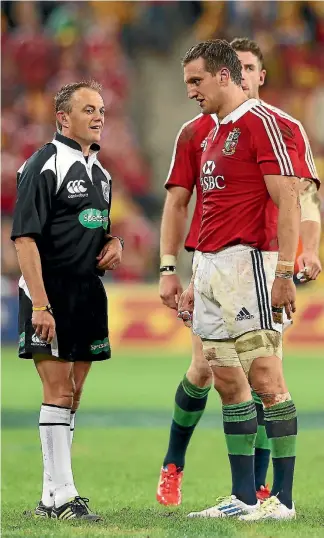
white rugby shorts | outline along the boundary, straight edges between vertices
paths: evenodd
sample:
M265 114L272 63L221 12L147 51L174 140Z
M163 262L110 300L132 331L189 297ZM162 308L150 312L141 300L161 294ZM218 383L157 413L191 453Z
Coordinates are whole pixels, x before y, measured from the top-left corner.
M251 331L263 329L277 331L282 333L282 325L273 322L271 308L271 290L274 279L278 256L278 252L262 251L243 245L237 245L215 253L208 253L196 252L193 266L196 267L194 281L194 298L193 331L203 339L214 340L232 339Z

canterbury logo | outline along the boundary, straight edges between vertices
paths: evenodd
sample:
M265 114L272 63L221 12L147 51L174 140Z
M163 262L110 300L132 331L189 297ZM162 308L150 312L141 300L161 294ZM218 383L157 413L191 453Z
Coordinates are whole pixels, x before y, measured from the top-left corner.
M207 175L208 174L212 174L216 166L214 161L207 161L204 165L202 171L203 169L203 173Z
M82 194L86 192L87 190L88 189L81 184L85 183L85 181L83 180L77 180L73 181L69 181L67 185L67 190L72 194Z
M46 341L42 340L36 333L34 333L31 338L32 342L32 345L45 346L46 346Z

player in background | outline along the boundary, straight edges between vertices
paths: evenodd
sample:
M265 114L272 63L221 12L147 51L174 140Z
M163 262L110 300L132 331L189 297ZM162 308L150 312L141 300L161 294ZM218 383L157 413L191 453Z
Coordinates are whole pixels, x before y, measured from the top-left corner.
M187 217L187 208L194 189L196 188L197 199L190 230L185 242L185 249L192 252L197 245L202 213L202 190L200 184L200 159L207 135L218 123L217 115L200 115L183 125L177 137L169 173L166 183L167 193L161 228L161 267L168 267L161 272L160 285L160 296L166 306L176 309L178 300L182 292L182 286L175 269L177 256L183 242ZM192 360L189 368L177 390L168 450L163 462L157 494L157 500L165 505L181 503L181 486L186 451L194 430L204 411L207 401L207 396L213 380L210 368L203 356L202 345L199 337L192 333ZM320 211L316 185L317 177L315 165L307 136L301 123L282 112L277 110L281 114L289 118L293 124L303 167L303 175L308 181L303 182L300 196L302 213L300 232L303 250L298 259L299 270L303 271L308 268L307 280L315 279L321 270L318 254L320 231ZM264 67L262 53L257 43L246 38L236 38L231 44L237 53L242 65L242 87L248 98L259 98L259 88L264 84L266 73ZM258 419L258 429L255 444L255 482L258 499L266 499L270 492L265 486L270 454L270 449L264 426L263 407L257 395L253 392L253 398L257 409ZM242 384L245 377L242 369L240 373Z

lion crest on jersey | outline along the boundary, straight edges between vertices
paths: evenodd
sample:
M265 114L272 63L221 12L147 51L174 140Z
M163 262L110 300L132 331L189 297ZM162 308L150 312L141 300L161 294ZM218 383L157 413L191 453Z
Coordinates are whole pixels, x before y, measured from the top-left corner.
M208 143L207 138L206 138L202 141L201 146L203 152L206 151Z
M224 144L222 151L223 154L229 156L234 154L236 150L236 145L237 147L239 137L241 133L240 129L238 128L234 128L228 135L228 136Z

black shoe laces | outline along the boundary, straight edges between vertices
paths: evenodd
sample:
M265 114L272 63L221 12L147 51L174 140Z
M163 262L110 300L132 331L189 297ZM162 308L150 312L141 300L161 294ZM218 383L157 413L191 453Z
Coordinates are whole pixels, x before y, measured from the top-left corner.
M77 512L81 514L81 515L90 513L90 509L88 505L89 501L89 499L78 496L76 497L71 502L71 503L76 509Z

